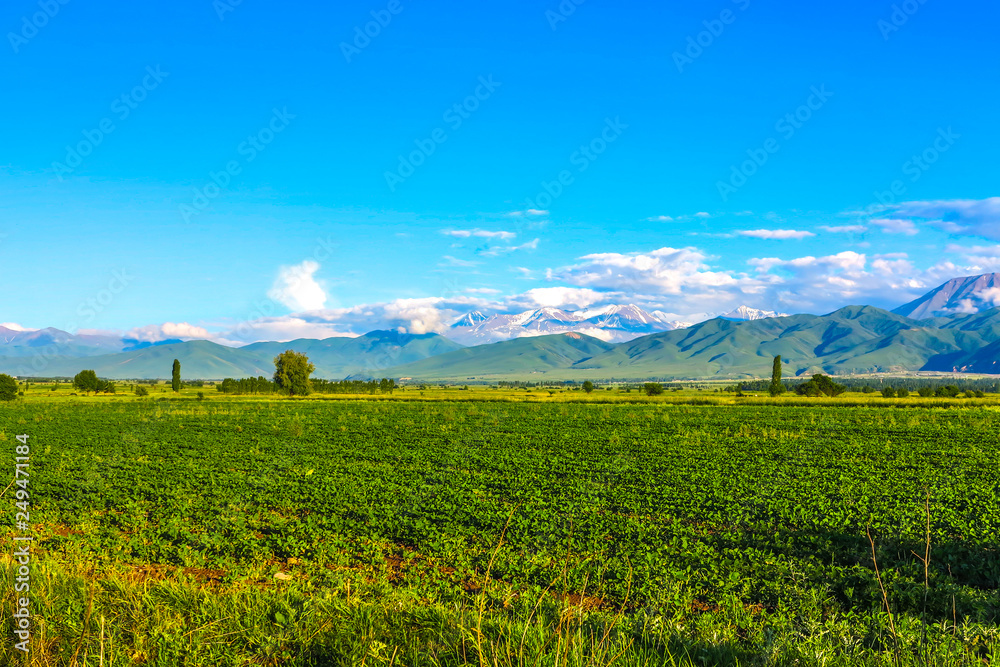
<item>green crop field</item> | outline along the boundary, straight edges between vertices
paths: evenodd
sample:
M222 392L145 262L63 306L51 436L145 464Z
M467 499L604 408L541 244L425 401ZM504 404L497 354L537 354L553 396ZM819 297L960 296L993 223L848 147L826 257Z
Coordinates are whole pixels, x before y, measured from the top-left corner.
M706 394L700 406L695 391L657 401L615 391L574 402L546 391L406 390L385 401L342 397L306 400L219 397L212 387L170 400L156 387L150 397L75 397L34 387L26 400L0 407L0 446L12 471L17 434L28 434L31 442L31 519L36 539L32 585L35 643L31 665L460 665L867 665L987 665L1000 659L1000 408L989 400L891 401L870 398L753 400ZM1 557L4 597L0 623L12 637L15 564L7 547ZM19 664L8 638L0 649L0 664Z

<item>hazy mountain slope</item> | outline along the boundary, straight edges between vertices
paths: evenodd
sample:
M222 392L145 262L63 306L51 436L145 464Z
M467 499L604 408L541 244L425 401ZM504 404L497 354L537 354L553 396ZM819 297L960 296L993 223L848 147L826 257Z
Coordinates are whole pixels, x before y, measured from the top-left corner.
M173 359L179 359L182 365L182 376L188 379L206 379L273 374L273 366L269 359L266 367L261 361L244 352L207 341L191 341L141 349L136 351L74 359L53 360L39 375L69 377L85 369L94 369L101 378L136 378L140 379L169 378ZM6 360L0 360L0 368L4 368Z
M94 369L99 376L109 378L169 378L173 359L177 358L182 364L182 376L187 379L219 379L227 377L272 376L274 368L273 358L285 350L291 349L306 354L317 368L314 377L336 379L359 373L377 374L390 365L422 359L430 355L461 349L460 345L435 334L418 335L379 331L355 338L333 338L325 340L302 340L283 343L258 343L240 348L232 348L205 341L194 341L154 346L128 352L79 358L52 358L43 368L27 372L24 359L0 359L0 371L22 375L53 376L71 376L84 369Z
M389 370L393 377L466 378L476 376L519 375L525 377L537 372L569 368L574 364L612 349L613 345L598 339L575 333L528 337L462 349L413 363L395 367Z
M930 359L923 370L948 371L975 373L1000 374L1000 339L973 351L939 355Z
M339 378L361 374L377 374L389 367L413 362L430 357L461 349L463 346L437 334L409 334L392 331L375 331L355 338L340 337L321 340L302 339L283 343L274 342L256 343L239 349L266 360L270 364L274 357L288 349L307 355L317 368L316 377Z
M73 357L92 356L123 351L128 344L120 338L110 336L88 335L74 335L52 327L33 331L20 331L0 326L0 357L34 357L39 355Z

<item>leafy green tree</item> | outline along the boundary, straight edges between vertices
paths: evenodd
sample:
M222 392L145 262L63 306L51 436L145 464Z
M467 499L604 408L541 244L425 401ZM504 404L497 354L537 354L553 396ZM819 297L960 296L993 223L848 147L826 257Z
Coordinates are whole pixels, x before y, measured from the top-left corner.
M10 401L16 399L18 395L18 386L16 381L12 376L5 374L0 374L0 400L5 401Z
M895 388L890 386L883 389L881 393L884 398L894 398L897 396L897 392Z
M181 386L181 365L178 359L174 359L172 369L172 380L171 384L173 392L180 392Z
M275 370L273 380L277 386L291 396L300 395L308 395L312 390L310 379L310 374L315 371L315 366L310 363L307 356L289 349L274 358Z
M785 392L784 386L782 383L782 360L780 354L774 357L771 384L769 388L769 392L771 396L778 396Z
M135 395L140 397L144 397L149 395L149 391L146 387L137 385L135 388Z
M646 383L643 385L643 389L648 396L652 396L661 395L664 393L664 389L661 383Z
M83 370L74 376L73 383L74 388L80 391L89 392L96 392L102 389L103 384L98 378L94 370Z
M812 397L824 396L833 397L841 395L847 390L846 386L834 382L830 377L820 374L816 374L808 382L798 385L795 389L797 394Z
M935 392L932 387L925 386L918 389L919 396L926 398L934 396Z
M592 381L588 380L583 383L582 387L585 392L589 394L594 391L595 387Z
M909 390L905 388L898 388L895 395L899 398L909 398L910 394Z

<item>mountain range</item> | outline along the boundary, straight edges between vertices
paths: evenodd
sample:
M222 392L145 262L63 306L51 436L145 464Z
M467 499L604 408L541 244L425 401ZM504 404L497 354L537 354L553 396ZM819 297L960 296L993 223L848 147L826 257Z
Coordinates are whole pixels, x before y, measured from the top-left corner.
M498 342L522 337L562 333L579 333L613 343L625 342L644 335L689 327L696 322L720 317L740 321L747 321L780 316L780 313L743 306L725 314L706 314L679 320L659 311L648 312L635 305L612 305L601 308L570 311L554 308L542 308L515 314L496 314L488 316L478 311L468 313L451 326L448 337L467 346Z
M613 306L592 310L572 311L544 308L513 315L466 314L444 335L374 331L356 338L304 339L286 342L262 342L236 348L201 340L151 343L111 336L73 335L54 329L23 331L0 326L0 372L32 377L68 377L87 367L105 378L167 378L173 358L181 360L184 378L203 379L271 375L274 356L289 348L309 355L319 378L388 377L430 380L564 379L754 377L768 376L773 355L782 354L788 374L912 371L918 370L1000 373L1000 308L991 307L1000 300L1000 275L989 274L952 280L915 301L891 312L869 306L852 306L824 315L784 315L745 307L695 324L674 321L658 311L648 312L636 306Z

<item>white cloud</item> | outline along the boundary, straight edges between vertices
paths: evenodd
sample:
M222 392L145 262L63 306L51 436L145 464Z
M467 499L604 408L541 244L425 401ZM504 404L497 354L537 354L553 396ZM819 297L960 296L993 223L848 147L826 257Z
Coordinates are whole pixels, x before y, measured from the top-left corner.
M526 301L538 307L567 308L584 308L607 299L607 295L593 290L567 287L550 287L548 288L538 288L527 291L515 301Z
M815 236L813 232L804 231L781 229L772 230L762 229L756 230L745 230L736 232L737 236L761 239L780 240L798 240Z
M886 277L903 276L911 276L915 274L916 270L912 262L907 259L899 259L877 258L872 261L872 270L881 275Z
M862 233L868 230L864 225L846 225L844 226L820 226L820 229L832 233Z
M655 216L644 219L650 222L671 222L675 221L675 217L664 215Z
M510 253L522 250L536 250L540 239L536 238L531 241L518 246L493 246L477 251L478 255L492 257Z
M312 310L323 309L329 297L323 288L315 278L315 273L320 269L320 264L312 260L306 260L297 265L281 268L278 276L267 296L295 311Z
M696 248L678 249L667 247L647 253L632 253L628 254L610 253L591 254L580 258L582 263L549 272L549 279L593 289L649 294L696 296L723 287L733 287L738 281L728 273L711 271L705 262L708 257Z
M949 244L945 249L947 253L958 255L962 256L965 261L969 263L966 272L970 274L1000 271L1000 245L990 246L962 246L955 244Z
M1000 288L996 287L992 287L981 291L976 294L978 298L994 307L1000 306Z
M516 237L516 233L505 231L491 231L478 229L466 230L442 230L442 234L459 238L468 238L472 237L492 239L511 240Z
M531 209L520 211L514 211L507 214L510 217L522 217L526 216L537 217L550 215L548 210Z
M37 331L37 329L32 329L26 328L16 323L8 322L4 323L0 323L0 327L19 332L24 332Z
M869 222L879 227L886 233L893 234L902 234L910 236L917 235L919 231L912 220L896 218L885 218L883 219L874 219Z
M144 342L156 342L169 339L194 340L210 340L214 337L207 329L184 322L178 323L167 322L160 325L150 325L133 329L127 332L123 337Z
M697 218L703 219L707 219L711 217L710 213L704 212L699 212L695 214L696 219Z
M893 218L909 218L936 226L950 233L958 235L977 236L1000 241L1000 197L992 197L980 200L943 200L906 202L886 207Z
M767 290L777 308L786 312L828 312L846 305L872 305L893 308L917 297L947 280L966 273L969 269L946 260L922 270L915 267L903 252L875 256L870 262L866 255L850 251L822 257L804 257L787 260L772 258L754 258L748 262L757 269L759 278L772 280Z
M481 263L473 261L462 260L449 255L443 256L444 263L439 266L470 268L478 266Z

